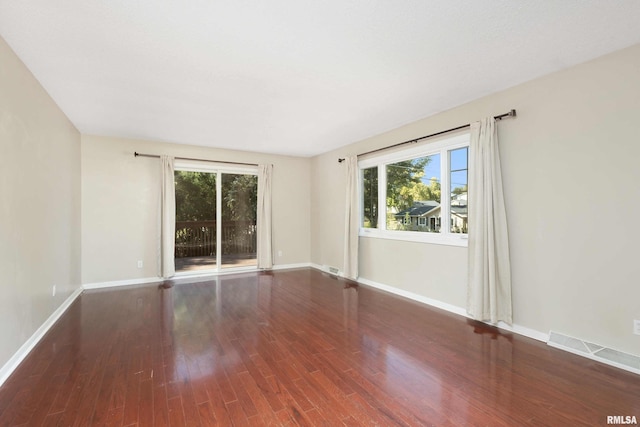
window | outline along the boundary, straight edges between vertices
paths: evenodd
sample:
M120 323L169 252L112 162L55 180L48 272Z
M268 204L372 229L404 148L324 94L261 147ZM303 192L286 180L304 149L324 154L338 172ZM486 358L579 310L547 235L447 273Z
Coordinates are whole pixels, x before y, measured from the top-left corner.
M467 215L469 134L415 146L408 149L374 157L360 161L361 236L448 244L466 246L468 228ZM382 209L382 215L377 214Z

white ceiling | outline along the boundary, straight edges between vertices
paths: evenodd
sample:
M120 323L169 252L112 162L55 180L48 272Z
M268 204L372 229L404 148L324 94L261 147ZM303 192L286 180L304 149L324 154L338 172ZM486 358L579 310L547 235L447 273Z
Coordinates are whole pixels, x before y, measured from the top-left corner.
M0 33L82 133L138 138L262 152L307 156L322 153L380 133L545 74L546 74L640 42L640 1L634 0L465 0L351 0L269 0L219 1L211 0L0 0Z

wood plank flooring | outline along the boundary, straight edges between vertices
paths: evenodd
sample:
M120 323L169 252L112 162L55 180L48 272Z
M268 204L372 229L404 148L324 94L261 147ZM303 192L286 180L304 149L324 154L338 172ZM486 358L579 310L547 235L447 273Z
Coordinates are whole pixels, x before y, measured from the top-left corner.
M281 426L353 426L368 425L391 426L502 426L547 425L552 426L607 425L607 415L640 416L640 376L560 351L530 339L508 333L386 293L337 279L310 268L267 273L249 273L189 284L180 284L168 289L156 285L84 292L62 317L0 389L0 426Z

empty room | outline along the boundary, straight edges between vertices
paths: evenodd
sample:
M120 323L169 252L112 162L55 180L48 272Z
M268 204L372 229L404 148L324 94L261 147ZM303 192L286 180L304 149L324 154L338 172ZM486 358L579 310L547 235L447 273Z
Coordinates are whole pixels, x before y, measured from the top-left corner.
M640 3L633 0L329 2L278 0L273 2L159 1L0 0L0 426L407 426L638 425L640 418L640 228Z

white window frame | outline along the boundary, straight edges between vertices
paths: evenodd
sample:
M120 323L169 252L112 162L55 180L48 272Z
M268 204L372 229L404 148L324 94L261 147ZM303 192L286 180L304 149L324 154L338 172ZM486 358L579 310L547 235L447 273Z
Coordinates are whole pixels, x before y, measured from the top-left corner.
M464 134L445 138L428 143L389 153L370 157L359 161L359 201L360 223L359 236L364 237L397 240L468 247L468 234L460 233L452 233L450 227L440 227L440 232L428 232L393 230L386 230L386 217L387 213L386 198L386 167L391 164L416 158L440 154L441 188L441 218L451 218L450 171L449 151L470 146L470 133ZM363 170L378 166L378 221L377 228L366 228L362 227L363 221L362 193L363 189Z

